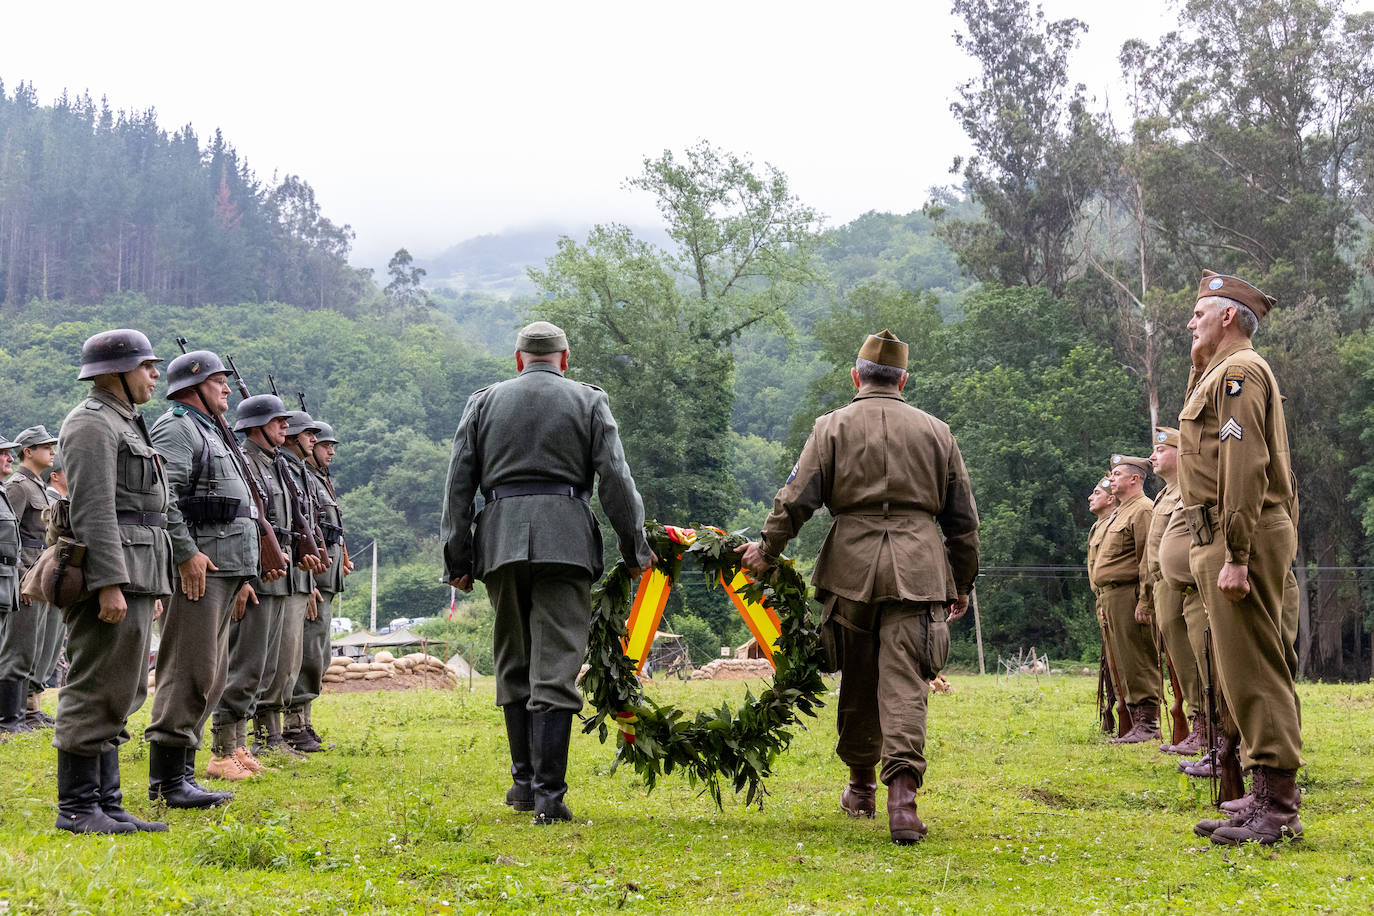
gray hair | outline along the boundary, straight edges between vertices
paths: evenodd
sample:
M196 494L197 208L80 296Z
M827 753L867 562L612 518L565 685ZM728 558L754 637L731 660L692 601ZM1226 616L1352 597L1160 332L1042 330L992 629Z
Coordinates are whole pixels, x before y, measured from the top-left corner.
M906 370L899 367L876 363L863 358L857 358L855 365L861 383L871 384L889 387L894 387L900 384L907 374Z
M1217 310L1227 307L1235 307L1237 314L1237 321L1241 329L1247 337L1253 337L1259 326L1258 316L1247 306L1240 302L1223 296L1208 296L1204 301L1208 302Z

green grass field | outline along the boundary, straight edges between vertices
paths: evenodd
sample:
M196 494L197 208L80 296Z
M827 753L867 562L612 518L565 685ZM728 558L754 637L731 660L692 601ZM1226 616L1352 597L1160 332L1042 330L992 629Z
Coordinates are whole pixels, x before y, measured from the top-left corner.
M1154 746L1109 747L1094 724L1093 678L1002 679L954 675L955 694L932 697L929 780L918 801L931 836L915 847L891 846L882 813L876 821L850 821L837 807L845 771L833 754L833 707L798 736L778 766L763 811L728 800L723 812L674 776L649 796L631 772L610 772L613 749L578 733L568 774L575 824L539 828L501 803L508 782L503 729L489 680L474 692L334 695L317 703L316 722L340 746L244 785L231 805L211 812L169 812L170 833L116 838L75 837L55 830L55 753L41 736L0 744L0 913L195 914L559 912L778 913L1165 912L1348 913L1374 910L1374 842L1370 841L1374 686L1305 685L1304 841L1287 848L1221 849L1191 835L1193 821L1209 815L1206 786L1183 778ZM694 709L743 695L743 685L677 681L653 685L650 696ZM124 747L125 793L131 809L146 816L147 749L138 738ZM147 717L147 705L134 719L139 735Z

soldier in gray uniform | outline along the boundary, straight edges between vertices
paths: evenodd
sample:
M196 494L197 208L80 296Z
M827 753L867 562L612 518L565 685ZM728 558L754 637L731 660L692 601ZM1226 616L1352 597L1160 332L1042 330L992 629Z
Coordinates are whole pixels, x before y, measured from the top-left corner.
M62 632L60 611L41 601L31 601L21 596L16 610L8 616L0 637L0 682L18 681L27 699L21 696L24 724L30 729L52 727L54 720L42 713L40 696L56 662ZM17 437L21 460L6 484L10 504L17 519L21 547L19 572L20 580L38 559L45 547L46 523L45 513L51 504L40 476L53 463L56 440L42 425L23 430Z
M296 553L297 562L288 575L290 590L284 604L273 677L266 681L258 700L258 723L265 723L265 736L259 740L265 749L298 758L305 756L287 743L283 734L283 716L291 703L302 660L305 625L318 614L319 592L315 589L314 574L324 569L324 564L301 548ZM299 511L314 527L316 516L309 473L303 460L313 449L319 427L305 411L293 411L288 418L285 440L277 455L276 462L289 499L300 500Z
M564 378L569 356L566 334L551 323L536 322L519 331L516 342L517 377L477 391L468 400L454 438L442 524L446 578L454 587L470 592L474 578L484 582L496 613L494 644L498 704L503 707L511 752L513 785L505 801L519 811L534 810L538 824L573 818L564 800L571 722L583 702L575 683L588 643L591 583L603 572L600 530L589 505L594 475L599 478L599 500L617 535L622 556L633 575L656 560L643 534L643 505L630 474L606 394L598 388ZM480 490L486 500L473 529L475 494Z
M60 455L55 455L53 463L46 476L46 490L51 502L66 498L68 494L66 476Z
M345 548L342 515L333 489L330 470L338 441L330 424L318 421L319 430L307 467L321 532L330 557L330 566L313 577L319 596L316 605L317 613L313 619L308 617L304 625L302 659L290 706L286 711L283 733L285 740L297 751L309 753L330 749L334 745L325 743L314 729L311 717L311 703L321 694L323 674L329 663L331 609L334 598L344 589L344 579L354 568Z
M58 750L58 828L78 833L125 833L137 830L166 830L165 824L139 821L121 808L118 746L128 740L127 719L146 699L147 668L155 604L171 594L171 544L165 529L169 498L165 474L136 405L151 400L159 374L151 344L141 332L122 328L95 335L84 343L79 379L94 381L90 394L68 414L61 427L59 447L70 480L70 524L76 540L86 545L83 572L89 596L64 609L70 667L67 684L60 694L53 746Z
M168 529L178 573L173 596L160 621L161 631L152 715L144 737L150 744L149 797L176 808L199 808L226 803L233 793L205 791L195 780L195 759L207 722L225 687L228 665L228 645L231 611L250 579L258 574L259 550L253 496L214 418L227 412L229 391L228 371L214 352L193 350L173 360L168 367L168 397L174 405L154 423L151 438L164 462L173 499L168 512Z
M275 672L276 653L281 631L283 608L291 586L288 575L269 581L253 578L230 614L228 678L212 719L212 757L206 773L219 778L242 779L263 771L263 767L247 746L247 722L256 715L257 698ZM268 516L284 554L290 562L289 507L275 458L278 447L283 443L289 412L277 395L259 394L245 399L238 404L234 432L246 432L243 449L251 473L257 476L261 492L265 493Z
M22 607L19 593L21 544L17 517L4 484L0 483L0 640L7 633L12 620ZM25 684L18 678L0 679L0 735L27 732L32 729L25 723L24 706ZM0 433L0 481L7 476L13 464L13 449L19 446Z

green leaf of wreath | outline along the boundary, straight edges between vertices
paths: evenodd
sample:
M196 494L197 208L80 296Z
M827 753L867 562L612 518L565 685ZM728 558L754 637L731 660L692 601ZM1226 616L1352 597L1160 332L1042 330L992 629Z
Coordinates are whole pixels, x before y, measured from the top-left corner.
M755 699L749 690L738 713L724 703L717 711L697 713L691 720L676 706L658 704L644 697L634 661L622 652L633 584L623 561L612 567L592 591L593 612L582 689L593 711L585 720L584 733L597 733L603 744L613 731L619 743L616 766L628 762L652 792L659 776L680 770L694 787L700 781L719 809L722 805L721 780L726 778L736 793L746 789L746 804L762 804L772 766L791 741L790 725L800 724L799 713L814 717L826 688L821 675L823 653L818 632L809 612L807 585L786 558L765 580L749 586L743 594L772 606L780 619L781 633L773 652L777 666L772 685ZM729 582L741 566L735 548L747 542L744 537L698 526L696 542L686 547L672 540L659 522L646 522L647 540L659 559L657 568L675 582L687 557L695 559L712 585L722 573ZM635 740L631 744L614 724L618 715L635 715Z

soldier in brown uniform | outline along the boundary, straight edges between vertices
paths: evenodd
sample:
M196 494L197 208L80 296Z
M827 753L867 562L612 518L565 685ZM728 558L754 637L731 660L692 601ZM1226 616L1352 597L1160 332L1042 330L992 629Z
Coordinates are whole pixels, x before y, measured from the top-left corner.
M908 347L886 330L866 338L851 376L859 392L849 405L819 417L788 481L777 494L759 541L740 548L744 565L760 574L776 563L786 545L816 510L825 505L835 519L816 564L813 582L824 609L822 626L833 636L844 683L838 703L838 756L849 766L850 778L840 804L853 817L875 816L875 765L881 760L892 841L904 845L920 841L928 832L917 813L916 794L928 766L924 754L929 683L948 661L948 622L964 615L978 567L978 517L969 479L957 442L944 422L904 402L901 392L907 380Z
M55 664L61 638L61 612L45 602L20 597L19 605L0 628L0 683L17 682L19 716L28 729L52 727L54 720L42 713L39 698ZM23 430L16 438L21 459L13 475L5 483L11 505L17 520L21 545L19 573L21 579L37 560L45 546L46 514L50 501L40 475L53 463L56 439L41 425ZM0 722L6 716L0 711Z
M1164 582L1161 570L1160 549L1164 533L1179 502L1177 479L1178 430L1171 427L1156 427L1155 442L1150 459L1155 472L1165 483L1165 488L1155 497L1150 526L1147 558L1152 584L1152 595L1156 625L1164 643L1191 727L1188 736L1177 745L1170 743L1161 746L1162 751L1183 755L1198 754L1202 749L1202 703L1198 667L1184 617L1184 594Z
M1105 524L1105 531L1089 574L1098 596L1099 619L1105 621L1113 657L1133 726L1125 735L1112 739L1113 743L1136 743L1159 739L1160 679L1154 635L1151 590L1146 554L1153 503L1143 492L1143 480L1151 473L1148 459L1113 454L1111 480L1117 507Z
M1108 665L1107 676L1111 681L1110 692L1104 691L1099 683L1099 699L1102 727L1104 732L1111 734L1114 727L1109 711L1114 702L1110 696L1116 693L1115 674L1109 663L1110 659L1106 624L1098 600L1099 594L1091 573L1096 561L1096 557L1106 533L1106 523L1116 508L1110 476L1105 476L1095 485L1088 498L1088 506L1095 519L1089 531L1086 563L1090 587L1093 591L1102 641L1102 659L1104 665Z
M166 478L145 424L135 405L150 401L160 374L150 343L141 332L123 329L95 335L83 344L80 378L94 380L90 394L68 414L61 427L59 447L70 479L70 525L75 539L87 545L82 569L89 596L64 609L70 667L67 683L60 694L53 746L58 750L58 828L78 833L125 833L137 830L166 830L165 824L140 821L123 810L117 748L129 739L126 720L146 699L148 661L155 605L171 594L172 549L166 528L169 493Z
M1179 479L1183 509L1193 537L1189 561L1208 613L1216 649L1217 674L1240 732L1242 765L1253 775L1251 804L1228 821L1205 820L1194 829L1218 843L1237 844L1252 840L1266 845L1301 836L1296 770L1302 765L1300 725L1284 616L1285 587L1297 548L1292 515L1295 497L1284 411L1278 384L1268 364L1255 352L1250 338L1275 301L1242 279L1204 271L1190 325L1195 368L1180 421Z

